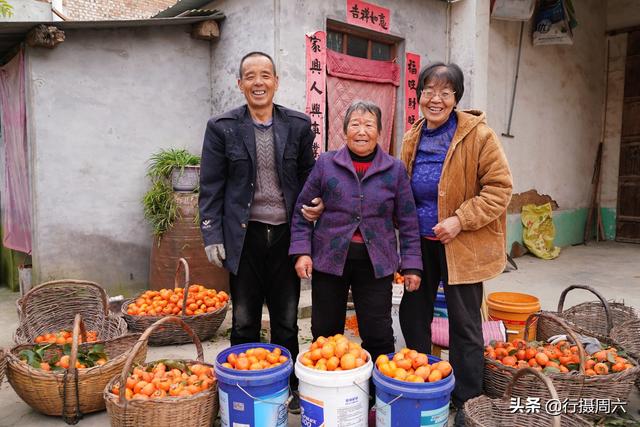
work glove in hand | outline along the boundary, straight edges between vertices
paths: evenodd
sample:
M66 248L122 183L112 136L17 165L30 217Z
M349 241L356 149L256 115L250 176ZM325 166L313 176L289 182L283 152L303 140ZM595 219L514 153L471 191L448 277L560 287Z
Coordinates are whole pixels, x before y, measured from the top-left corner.
M223 244L214 244L205 247L205 251L209 262L210 262L218 267L223 267L223 262L226 258L225 249Z
M586 336L575 334L580 341L584 348L586 352L590 355L603 349L599 340L593 337ZM561 341L567 341L571 338L566 335L557 335L550 337L547 341L553 345L554 345Z

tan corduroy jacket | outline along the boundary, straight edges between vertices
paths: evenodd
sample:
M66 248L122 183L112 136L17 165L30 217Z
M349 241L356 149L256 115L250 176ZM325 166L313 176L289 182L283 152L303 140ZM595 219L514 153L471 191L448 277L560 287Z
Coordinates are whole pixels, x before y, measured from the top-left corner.
M476 110L457 111L458 125L444 162L439 185L438 220L442 221L450 216L457 215L462 225L462 230L454 240L445 246L449 284L464 284L480 282L493 278L503 271L506 263L506 210L511 198L512 190L512 177L504 151L495 133L487 126L484 113ZM403 138L401 158L411 178L424 118L416 122Z

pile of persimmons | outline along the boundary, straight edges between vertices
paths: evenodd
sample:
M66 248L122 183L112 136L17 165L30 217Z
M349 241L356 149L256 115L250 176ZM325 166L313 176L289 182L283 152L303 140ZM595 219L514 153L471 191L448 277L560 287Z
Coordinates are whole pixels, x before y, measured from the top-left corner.
M47 343L63 345L63 344L72 343L72 331L63 330L53 333L49 333L41 335L35 338L35 342L39 344L43 343ZM97 341L97 331L87 331L86 336L88 342L93 342ZM79 336L79 342L82 343L83 342L82 335Z
M309 368L324 371L341 371L355 369L365 364L368 360L368 354L359 344L351 341L341 334L337 334L327 338L322 336L318 337L316 341L312 343L309 350L300 356L300 363Z
M510 342L493 342L485 348L485 357L507 366L519 369L529 367L548 373L564 373L580 370L580 359L578 347L567 341L561 341L555 344L544 343L536 341L527 342L521 339L515 339ZM587 376L603 375L620 372L634 367L627 359L618 354L618 350L613 347L608 347L589 355L587 353L584 369Z
M288 360L288 357L282 355L281 349L277 347L270 351L261 347L256 347L237 354L233 352L227 356L227 362L223 363L222 366L230 369L243 370L261 370L276 367L284 363Z
M167 360L158 362L142 367L136 367L128 377L124 386L124 391L126 400L137 399L160 399L168 397L191 396L207 390L215 383L213 369L203 364L194 364L188 365L180 361ZM117 384L112 387L111 392L117 396L121 393L122 385Z
M179 287L174 289L162 289L158 291L149 290L145 292L127 306L127 314L141 316L151 316L182 315L183 308L185 315L190 316L213 312L218 310L224 306L229 299L228 293L222 291L218 292L213 289L208 289L201 285L189 285L186 303L186 307L183 307L184 301L184 289Z
M427 355L408 348L403 348L392 356L391 361L387 355L379 355L376 361L376 368L384 375L401 381L421 383L426 382L434 382L439 381L449 376L452 371L452 367L448 361L440 361L433 364L429 364Z

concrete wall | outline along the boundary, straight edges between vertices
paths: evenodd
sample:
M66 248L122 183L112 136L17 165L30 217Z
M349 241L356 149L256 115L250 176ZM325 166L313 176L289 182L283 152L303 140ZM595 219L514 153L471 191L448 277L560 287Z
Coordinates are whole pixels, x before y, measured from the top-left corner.
M531 23L526 23L515 108L511 127L512 139L501 137L514 177L514 193L534 188L540 193L548 194L558 202L560 209L576 210L576 222L583 216L579 210L588 207L590 200L591 180L597 145L600 139L604 96L605 28L606 3L594 0L575 3L578 25L574 32L574 44L570 46L551 46L533 47L531 40ZM520 23L491 20L489 47L488 122L498 134L506 131L516 62Z
M8 2L13 8L13 15L10 17L6 17L0 16L0 22L5 21L52 21L52 15L51 4L45 1L37 0L11 0Z
M56 278L80 278L97 281L115 292L130 292L133 288L146 287L152 232L143 217L141 199L149 184L145 175L148 157L161 148L186 148L195 154L200 152L205 125L210 111L210 43L189 38L189 27L148 28L108 30L67 30L66 41L54 49L29 49L28 56L31 71L28 83L32 94L29 105L33 170L34 212L34 265L36 282Z
M213 101L214 115L245 102L236 85L238 62L244 54L254 50L260 50L274 56L280 78L280 85L275 101L286 106L303 111L305 106L305 33L326 30L327 18L346 22L346 0L326 0L319 2L306 2L291 0L272 0L241 1L219 0L204 7L222 10L227 17L222 24L220 39L214 44L213 53L216 60L216 69L212 74L215 90ZM391 9L391 33L405 39L398 47L398 57L402 67L406 51L420 54L423 65L432 60L444 60L446 53L446 3L434 0L376 0L374 4ZM404 115L404 90L402 84L397 93L398 101L396 119L396 145L400 142L403 131Z
M607 30L612 30L631 27L640 25L640 1L634 0L606 0L606 26Z

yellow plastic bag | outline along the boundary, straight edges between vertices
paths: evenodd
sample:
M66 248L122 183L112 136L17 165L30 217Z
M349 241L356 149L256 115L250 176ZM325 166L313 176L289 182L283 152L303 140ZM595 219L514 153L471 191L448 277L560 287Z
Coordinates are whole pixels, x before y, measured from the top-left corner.
M521 219L523 226L523 240L526 247L535 255L540 258L549 260L558 257L561 248L553 246L555 235L555 227L552 220L552 209L550 203L542 205L529 204L522 207Z

